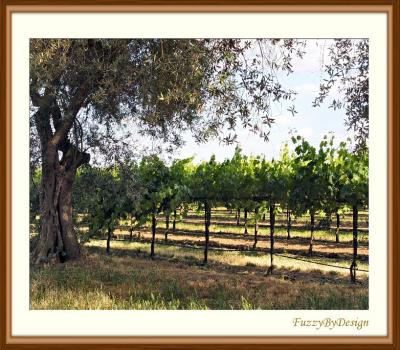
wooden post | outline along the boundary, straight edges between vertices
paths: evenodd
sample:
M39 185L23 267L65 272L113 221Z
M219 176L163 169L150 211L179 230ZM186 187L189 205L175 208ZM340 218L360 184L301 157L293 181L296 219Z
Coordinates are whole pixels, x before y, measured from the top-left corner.
M155 253L154 252L155 241L156 227L156 216L155 212L153 212L152 217L152 233L151 250L151 258L153 258Z
M357 259L358 251L358 209L357 205L353 205L353 259L352 263L350 267L350 274L351 280L354 284L356 281Z

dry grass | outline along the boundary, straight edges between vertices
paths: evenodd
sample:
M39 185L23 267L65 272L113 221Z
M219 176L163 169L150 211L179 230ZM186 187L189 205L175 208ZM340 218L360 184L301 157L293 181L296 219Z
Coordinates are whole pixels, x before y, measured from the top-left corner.
M200 265L201 251L188 253L188 249L170 247L158 248L159 253L154 261L149 258L148 253L143 250L147 247L138 243L112 242L112 256L104 255L104 241L93 241L87 246L85 256L82 261L59 265L40 267L31 267L31 294L30 305L31 309L227 309L368 309L368 281L366 276L360 276L360 282L355 285L350 284L348 275L337 271L326 272L317 270L302 269L296 261L295 267L286 266L284 260L276 259L277 267L273 276L266 276L267 257L235 252L210 252L210 264L205 267Z
M210 309L368 309L368 273L358 272L358 283L353 285L349 280L349 267L352 255L351 232L341 232L341 240L346 244L335 244L333 231L317 230L312 260L319 263L340 266L347 269L314 264L309 261L294 260L289 257L305 258L308 251L309 232L306 227L308 219L306 216L294 220L304 228L292 228L292 240L286 240L286 229L277 227L275 234L277 238L275 245L276 253L284 256L274 255L274 275L264 275L270 263L268 234L270 229L261 225L257 251L232 251L210 250L208 266L202 266L204 241L202 213L191 210L187 218L177 224L177 232L168 236L168 242L164 241L164 218L160 216L156 237L156 256L153 261L149 256L149 240L151 236L147 225L140 232L140 238L133 242L112 240L111 245L111 256L105 256L105 240L92 240L84 246L84 257L79 261L50 266L32 266L30 277L30 309L143 309L171 310L182 309L191 310ZM252 213L249 213L249 236L243 237L243 226L235 226L234 214L217 207L212 214L214 223L211 227L210 245L214 247L250 249L253 243ZM359 260L358 268L368 270L368 232L360 234ZM367 227L368 212L361 214L362 227ZM127 238L127 230L115 230L117 237ZM349 217L342 220L344 225L348 225ZM284 215L277 219L284 225ZM85 217L79 217L79 222L83 221ZM164 243L180 245L169 246Z
M324 243L316 241L313 246L314 251L316 256L331 258L339 258L342 260L350 260L352 256L353 250L352 246L348 245L336 245L333 243ZM254 236L231 237L227 236L211 236L209 242L210 246L237 249L252 249L254 241ZM277 253L287 253L305 256L308 254L309 246L308 240L302 240L294 239L288 240L276 240L274 246ZM191 235L176 232L175 234L168 234L168 242L173 244L200 245L204 244L204 235L200 233ZM258 237L257 249L265 250L269 250L270 242L264 235ZM368 246L359 246L358 251L359 257L364 260L368 260ZM140 231L140 239L151 240L151 233L148 229ZM128 233L117 229L114 233L119 238L124 239L128 239ZM164 242L164 234L163 230L157 230L156 237L160 242ZM138 232L136 232L135 236L138 236Z

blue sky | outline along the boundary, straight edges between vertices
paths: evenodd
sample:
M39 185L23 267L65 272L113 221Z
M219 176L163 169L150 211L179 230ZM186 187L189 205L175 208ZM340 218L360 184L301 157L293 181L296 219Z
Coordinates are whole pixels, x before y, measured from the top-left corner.
M312 101L318 93L319 85L322 78L321 66L328 61L327 50L328 40L309 40L306 49L306 54L302 60L298 59L294 60L293 68L294 73L280 77L283 86L295 90L298 94L294 103L298 113L293 116L287 110L287 106L274 105L273 110L276 118L271 130L269 142L264 142L261 138L242 128L237 128L238 140L244 154L263 155L268 159L278 157L283 143L290 139L290 130L296 129L298 134L303 135L311 144L318 145L324 135L329 132L333 132L337 141L343 140L350 136L345 125L345 115L344 110L333 110L328 107L328 102L319 107L312 107ZM186 145L174 153L173 158L183 158L193 156L196 162L209 159L213 153L219 161L233 156L235 145L228 146L222 145L216 140L210 141L204 144L196 144L189 132L185 137Z
M266 142L258 136L241 127L237 127L238 141L245 155L262 155L268 159L277 158L284 142L290 141L290 130L294 131L298 135L302 135L312 144L317 146L325 134L334 132L336 143L351 137L345 125L345 110L335 110L328 108L329 103L325 103L319 107L312 107L312 101L317 96L320 83L323 78L323 67L329 60L327 47L333 42L329 40L307 40L306 53L303 59L295 59L293 63L293 74L279 76L280 81L284 87L295 90L298 94L294 103L297 113L294 117L287 109L289 105L274 105L272 110L275 121L271 128L270 139ZM214 153L219 162L233 155L236 145L221 145L217 139L198 145L188 131L183 137L185 141L185 145L170 155L166 156L169 160L180 158L194 157L195 162L207 161ZM334 96L336 90L332 90L330 98Z

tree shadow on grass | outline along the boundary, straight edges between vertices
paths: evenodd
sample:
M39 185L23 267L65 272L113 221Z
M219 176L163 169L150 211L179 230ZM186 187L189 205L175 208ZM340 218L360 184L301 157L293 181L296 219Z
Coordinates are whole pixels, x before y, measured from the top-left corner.
M254 242L254 236L252 231L249 227L249 234L245 236L243 233L234 233L221 231L217 232L210 232L209 236L219 238L228 238L234 240L245 240L250 242ZM286 235L279 235L279 233L275 233L275 241L282 241L290 243L302 243L306 244L309 243L310 238L308 237L293 236L289 239L287 239ZM200 230L182 229L176 229L174 232L169 229L169 235L185 235L193 237L204 237L204 231ZM332 248L343 247L352 247L352 241L337 243L331 240L321 239L315 239L314 242L319 244L326 245ZM260 241L269 241L269 234L265 232L259 232L258 239ZM157 228L157 234L165 234L166 228ZM368 242L359 241L359 247L368 247ZM116 237L123 238L127 236L126 234L115 234ZM146 232L148 229L142 229L141 232ZM333 233L331 237L334 237Z
M126 248L114 247L111 251L111 255L122 257L128 256L142 259L164 261L181 268L189 266L194 266L200 269L215 272L220 272L237 274L245 276L249 274L262 276L266 278L271 277L289 281L312 282L323 284L346 285L353 285L350 279L350 273L341 273L336 269L326 272L313 267L308 270L302 270L296 267L288 268L279 266L274 268L272 277L266 275L268 266L260 266L249 262L245 265L235 265L218 261L212 261L212 255L207 265L202 265L202 256L198 257L192 255L180 256L176 256L176 254L167 252L157 253L153 259L151 258L148 250L141 248L136 248L132 249ZM105 248L99 247L91 246L86 248L92 254L105 255ZM367 287L368 285L368 276L364 274L358 277L357 285ZM261 252L243 252L239 254L250 256L261 256ZM225 252L217 251L213 251L213 254L221 255ZM181 248L183 252L188 248Z
M228 251L251 252L258 252L269 253L269 247L253 249L253 239L241 236L241 239L249 243L248 244L226 243L221 243L211 238L209 242L209 249L216 251L219 249ZM309 240L300 240L294 239L289 241L281 240L277 240L278 244L283 242L288 243L284 247L275 245L275 252L281 254L287 254L300 256L305 258L309 258ZM320 243L320 241L314 241L314 249L312 257L316 258L329 259L351 260L354 257L351 251L352 247L348 246L349 252L340 252L318 251L317 245L322 245L326 248L333 250L339 248L333 243ZM191 249L203 249L205 243L202 241L185 240L183 239L166 241L162 238L156 238L155 244L163 246L179 247ZM131 242L137 242L146 244L150 244L150 239L141 237L141 238L136 237ZM368 262L369 258L368 254L360 252L358 256L359 261ZM269 241L269 238L260 238L259 236L258 241ZM128 239L116 239L115 241L130 242ZM194 237L202 238L204 235L195 235ZM156 232L158 237L164 233ZM298 246L296 248L292 246ZM338 247L342 248L343 246Z

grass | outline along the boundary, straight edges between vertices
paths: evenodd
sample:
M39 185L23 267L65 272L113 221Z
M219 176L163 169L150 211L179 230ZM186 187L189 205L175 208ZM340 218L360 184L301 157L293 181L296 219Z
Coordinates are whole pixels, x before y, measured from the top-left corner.
M244 266L250 264L263 268L265 270L269 267L270 259L269 251L223 251L209 249L209 262L219 264L223 264L231 266ZM189 247L161 245L156 243L155 250L161 256L173 257L177 260L182 259L189 259L199 264L203 261L203 249L193 249ZM316 265L309 262L299 260L295 260L277 255L274 255L274 263L277 267L285 269L293 269L306 272L313 268L317 267L321 271L326 272L337 270L347 276L348 271L340 268L336 269L332 267L321 265ZM112 249L117 249L136 250L142 252L150 252L149 244L138 242L114 241L111 243ZM316 256L306 260L313 261L324 264L336 265L347 268L351 265L351 260L345 260L341 258L327 258ZM105 241L93 240L87 246L101 247L105 247ZM358 261L358 268L364 270L368 270L368 261Z
M308 217L296 218L296 223L303 225L292 229L292 239L286 241L286 227L277 227L275 233L277 239L275 243L274 270L273 276L265 274L270 264L269 247L269 228L264 225L268 222L261 221L257 251L209 250L209 263L203 267L203 221L201 212L190 211L188 217L177 223L177 231L168 235L168 242L164 241L165 217L159 216L156 238L155 259L149 257L149 240L151 236L148 223L140 232L140 240L135 234L133 242L115 240L111 241L111 256L105 255L105 240L92 240L83 247L84 255L81 260L64 264L43 266L31 266L30 281L30 309L67 310L71 309L140 310L238 310L265 309L269 310L336 309L368 309L368 273L357 271L357 284L350 283L349 270L352 254L352 232L342 231L340 235L342 244L336 244L334 231L318 229L315 233L315 255L311 258L306 257L310 232L307 227ZM210 243L212 247L251 249L253 242L252 214L249 213L248 236L243 236L243 212L240 227L236 226L234 214L221 208L213 210ZM368 270L368 232L359 232L360 240L358 269ZM118 237L127 238L128 230L119 229L114 232ZM367 227L368 212L361 214L363 227ZM342 218L343 224L348 226L349 217ZM278 223L284 225L284 216L280 215ZM293 256L307 261L293 260ZM79 216L79 221L84 222L84 216ZM339 267L326 266L318 264L334 265Z
M254 254L243 254L235 252L210 252L210 265L201 267L201 251L188 252L188 248L166 247L157 247L158 254L155 260L150 259L144 245L139 243L113 242L111 257L104 254L104 241L92 241L86 247L84 261L73 262L61 265L31 267L31 294L30 305L31 309L133 309L137 310L166 309L173 310L182 309L191 310L216 309L368 309L368 281L366 275L360 275L360 282L354 286L350 283L347 273L318 270L297 263L290 265L283 259L276 258L276 269L273 276L265 276L267 257Z

